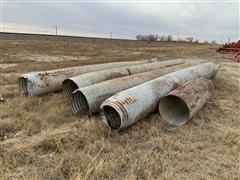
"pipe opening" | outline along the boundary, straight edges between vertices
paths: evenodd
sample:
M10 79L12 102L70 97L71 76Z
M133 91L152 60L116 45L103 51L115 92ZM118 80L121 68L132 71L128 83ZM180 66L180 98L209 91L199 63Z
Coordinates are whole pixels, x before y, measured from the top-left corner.
M69 79L67 79L63 81L62 86L63 94L67 97L71 96L72 92L76 90L77 88L78 90L78 85L73 81Z
M163 118L170 124L177 126L179 126L185 123L189 120L189 110L185 102L177 96L170 95L161 99L159 103L159 111Z
M76 92L72 94L71 99L71 108L72 112L76 115L89 115L89 107L88 102L86 98L82 92L78 90L77 92L76 90Z
M119 113L112 107L107 105L103 107L103 112L106 119L109 127L114 130L118 130L120 128L121 124L121 119Z
M25 95L23 96L28 96L29 93L27 89L27 83L28 79L23 77L19 77L18 80L19 90L20 94Z

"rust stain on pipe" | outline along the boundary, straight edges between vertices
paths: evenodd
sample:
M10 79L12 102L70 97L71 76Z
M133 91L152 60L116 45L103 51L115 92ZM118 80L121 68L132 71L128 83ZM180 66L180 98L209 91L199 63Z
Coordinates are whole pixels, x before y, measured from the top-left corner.
M214 89L213 82L210 80L204 78L200 78L198 79L192 80L169 93L166 97L160 99L159 104L159 111L163 118L171 125L176 126L180 126L184 124L192 118L204 105L211 96L213 93Z
M209 79L213 77L216 74L218 67L215 63L204 63L199 65L177 71L160 77L128 89L118 93L104 101L101 106L104 121L111 129L118 130L131 125L149 114L154 111L157 107L160 98L165 96L174 89L182 85L191 80L202 77ZM129 96L135 101L128 102ZM112 124L116 124L120 126L112 126Z

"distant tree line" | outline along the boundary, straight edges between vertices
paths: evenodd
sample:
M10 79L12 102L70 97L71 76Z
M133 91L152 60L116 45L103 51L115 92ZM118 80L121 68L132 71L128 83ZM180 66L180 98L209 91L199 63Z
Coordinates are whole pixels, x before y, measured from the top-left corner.
M169 42L172 41L187 42L193 42L198 43L199 41L197 39L193 40L195 39L191 36L184 38L178 38L174 40L173 36L171 35L156 35L158 34L154 35L153 34L145 35L140 34L136 36L136 39L140 41L146 41L150 42L159 41L165 41Z
M206 41L204 41L205 44L209 44L209 43L213 44L217 44L216 40L214 40L210 42Z
M156 35L151 34L147 35L142 35L140 34L136 36L136 39L142 41L172 41L173 39L171 35L161 35L161 36L156 34Z

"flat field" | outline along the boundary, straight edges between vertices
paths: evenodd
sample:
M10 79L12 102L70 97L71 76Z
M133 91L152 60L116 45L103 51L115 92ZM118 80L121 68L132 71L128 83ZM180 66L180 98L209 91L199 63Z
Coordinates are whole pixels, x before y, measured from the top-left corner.
M0 103L1 116L0 125L0 179L160 179L240 179L240 64L234 61L213 58L218 55L215 51L218 45L194 44L187 44L115 43L108 42L104 43L77 43L34 41L2 41L1 46L1 55L0 64L1 76L0 81L1 89L0 93L6 101ZM149 59L156 57L165 60L177 58L184 58L191 65L206 61L213 61L221 65L220 69L214 79L215 93L201 111L188 123L174 131L165 131L163 121L157 111L130 127L118 132L112 131L102 123L100 115L89 117L76 117L72 115L67 101L61 93L54 93L36 97L23 97L18 94L17 78L20 74L28 72L107 62Z

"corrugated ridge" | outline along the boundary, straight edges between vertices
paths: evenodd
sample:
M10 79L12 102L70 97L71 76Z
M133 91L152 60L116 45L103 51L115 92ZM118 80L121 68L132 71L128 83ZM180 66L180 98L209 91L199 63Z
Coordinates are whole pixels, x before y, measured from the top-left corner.
M100 106L102 102L116 93L129 88L140 84L158 77L162 75L173 71L178 70L191 65L186 63L187 64L178 65L171 67L156 70L143 73L141 73L129 76L118 78L106 81L89 86L81 88L75 91L71 99L74 100L73 102L71 102L72 109L75 113L78 111L82 111L81 107L79 106L75 106L77 105L75 101L78 101L77 98L79 98L78 96L74 96L74 94L79 92L80 90L82 95L84 95L87 101L89 106L89 110L88 114L91 114L99 111L100 110Z
M152 60L134 61L117 62L101 64L96 64L92 65L75 67L59 69L46 71L32 72L20 75L19 79L23 78L27 78L27 83L22 84L22 86L19 86L20 91L19 92L21 93L25 91L22 89L27 89L28 94L27 92L22 95L28 96L39 95L52 92L60 91L62 88L62 82L67 78L88 72L111 68L125 66L129 65L138 64L150 63L158 61L159 60L153 59Z
M166 68L166 67L180 64L184 63L184 59L175 59L177 60L172 60L157 62L143 64L139 65L135 65L127 66L116 68L110 68L110 69L93 72L87 73L69 78L67 79L72 81L63 80L63 89L64 95L68 97L72 93L68 92L70 86L72 86L72 90L76 90L78 88L76 87L81 88L95 84L101 82L112 79L121 77L135 74L150 71L156 69Z

